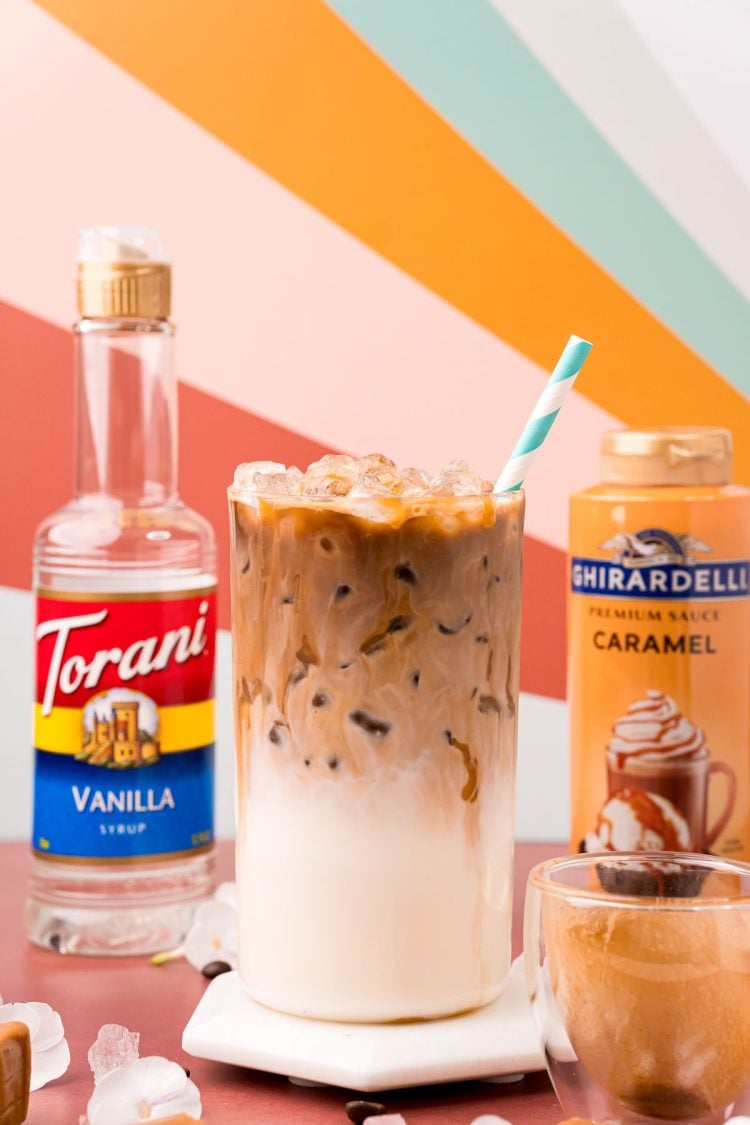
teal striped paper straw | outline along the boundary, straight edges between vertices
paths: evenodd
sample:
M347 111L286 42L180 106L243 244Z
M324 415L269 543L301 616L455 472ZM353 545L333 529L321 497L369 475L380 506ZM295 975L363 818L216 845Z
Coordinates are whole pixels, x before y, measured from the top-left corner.
M493 490L495 494L520 489L535 458L576 379L592 347L591 343L576 336L571 336L531 414Z

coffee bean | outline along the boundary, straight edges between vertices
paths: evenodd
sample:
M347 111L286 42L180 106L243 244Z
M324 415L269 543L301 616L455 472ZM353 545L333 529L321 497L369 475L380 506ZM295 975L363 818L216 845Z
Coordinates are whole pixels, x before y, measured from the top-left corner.
M408 563L403 563L396 566L394 573L397 579L413 586L418 585L418 577L412 566Z
M350 1122L354 1123L354 1125L361 1125L368 1117L384 1115L387 1111L386 1106L380 1103L362 1100L354 1100L346 1103L346 1112Z
M356 710L349 714L350 721L361 728L367 733L377 738L383 738L390 730L392 726L390 722L376 718L363 710Z
M495 697L491 695L482 695L479 698L478 707L479 713L486 715L492 713L499 715L503 712L499 703Z
M317 654L306 636L303 636L301 645L296 654L296 658L306 669L311 665L316 665L320 662Z
M292 669L292 670L289 674L287 682L287 689L294 687L307 677L307 667L303 666Z
M452 636L457 634L470 623L473 615L469 610L461 619L454 623L447 625L441 622L437 622L438 631L443 635L447 635Z
M388 633L396 633L404 630L408 627L412 620L411 616L405 615L398 615L393 618L390 621L387 628Z
M241 691L243 698L252 704L262 689L262 681L256 677L249 679L242 675L241 680Z
M368 656L382 649L388 636L406 630L414 618L408 615L401 614L395 616L388 621L386 625L369 636L359 648L362 653Z
M202 969L202 973L207 979L212 979L224 973L231 971L231 966L225 961L218 960L207 963Z

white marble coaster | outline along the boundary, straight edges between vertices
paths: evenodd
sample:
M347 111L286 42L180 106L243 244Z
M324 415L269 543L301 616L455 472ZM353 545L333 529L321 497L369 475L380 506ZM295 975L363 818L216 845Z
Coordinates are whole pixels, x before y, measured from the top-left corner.
M183 1048L191 1055L362 1092L372 1092L411 1086L514 1075L545 1068L526 992L523 967L520 957L513 965L503 995L484 1008L452 1018L401 1024L358 1024L317 1021L276 1012L253 1001L244 990L236 972L224 974L212 980L183 1033Z

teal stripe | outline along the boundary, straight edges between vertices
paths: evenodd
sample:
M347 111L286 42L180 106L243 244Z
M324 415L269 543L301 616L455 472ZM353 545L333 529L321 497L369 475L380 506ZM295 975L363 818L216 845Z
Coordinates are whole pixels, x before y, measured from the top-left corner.
M524 429L511 455L511 459L518 456L528 453L532 450L538 448L544 441L560 409L558 409L542 417L530 420Z
M549 378L547 385L564 381L577 375L581 369L592 347L592 343L579 339L574 342L569 341Z
M475 147L607 271L738 388L750 393L750 304L693 241L570 100L487 0L326 0L338 13L471 144ZM649 357L633 357L636 362L647 362Z

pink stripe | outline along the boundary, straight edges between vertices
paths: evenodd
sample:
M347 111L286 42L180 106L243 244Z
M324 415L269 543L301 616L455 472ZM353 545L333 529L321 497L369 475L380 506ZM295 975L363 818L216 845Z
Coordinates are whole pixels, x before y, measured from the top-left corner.
M43 518L71 497L73 440L72 348L69 333L0 302L0 333L8 366L3 382L23 392L9 395L0 414L0 478L17 482L6 498L6 525L13 530L0 553L0 584L27 589L31 578L31 550L35 528ZM237 408L184 383L179 387L180 483L184 498L210 520L217 532L219 555L219 624L229 627L228 566L227 486L248 442L258 458L306 464L322 455L323 447L306 437ZM522 667L521 685L526 692L563 698L565 687L565 560L561 552L527 535L525 542L524 607L522 618L522 649L527 655ZM39 410L39 404L55 401L55 410ZM21 482L34 482L34 488L21 488Z
M73 319L72 261L75 229L94 221L144 222L161 228L174 252L180 374L187 383L315 438L322 444L362 453L378 448L401 462L435 469L453 458L466 457L486 477L496 477L544 384L546 373L312 209L157 97L43 12L22 0L8 0L0 8L0 140L5 164L24 174L5 177L0 222L2 265L0 296L45 318L65 325ZM617 421L574 391L532 474L527 526L535 536L561 547L566 542L567 494L596 480L599 435ZM242 459L258 456L249 439Z

